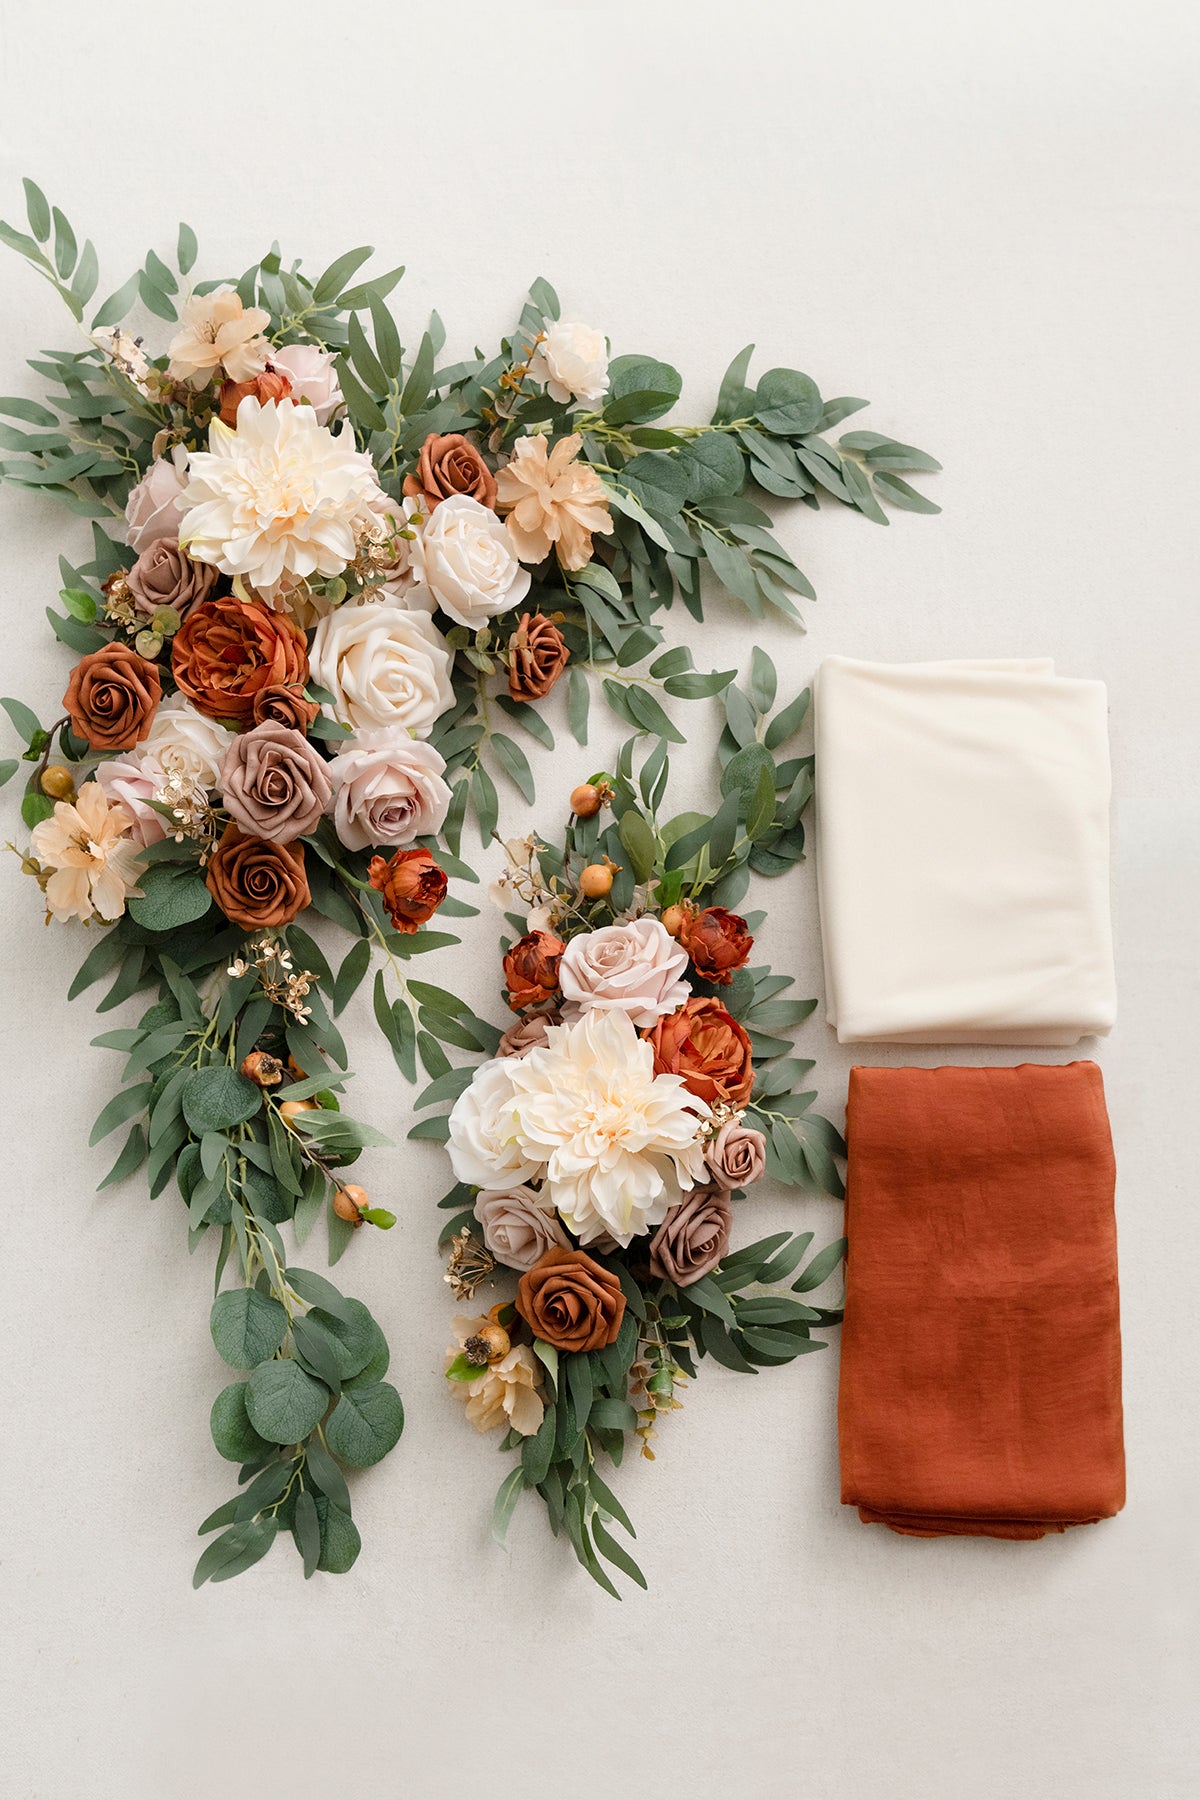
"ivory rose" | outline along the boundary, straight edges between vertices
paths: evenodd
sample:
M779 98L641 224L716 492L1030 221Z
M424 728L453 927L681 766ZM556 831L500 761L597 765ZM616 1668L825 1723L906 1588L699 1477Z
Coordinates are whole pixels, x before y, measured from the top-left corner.
M334 823L340 842L354 851L376 845L407 846L419 837L436 834L444 824L452 795L444 779L445 761L431 745L413 739L402 725L395 724L362 733L342 743L328 768L334 791Z
M137 557L163 537L178 541L182 514L180 504L187 466L187 455L182 446L177 446L169 458L158 458L151 462L145 474L130 492L125 507L126 541Z
M524 599L530 587L530 573L520 565L512 539L492 510L467 494L456 493L443 500L429 518L420 535L420 580L442 611L459 624L475 631L497 614L512 609Z
M334 356L315 345L298 344L272 351L271 359L274 367L284 372L290 380L292 396L296 401L306 401L314 411L319 425L326 426L345 403L338 381Z
M547 1249L556 1245L570 1249L570 1242L560 1222L549 1197L525 1184L500 1189L481 1189L475 1200L475 1215L481 1226L485 1244L494 1257L507 1267L521 1271L530 1270Z
M164 771L179 771L207 791L217 789L221 764L231 739L230 728L200 713L184 693L178 692L161 701L139 752L139 759L153 758Z
M519 1141L513 1107L512 1073L521 1059L493 1059L480 1065L470 1083L451 1110L447 1150L457 1180L482 1188L495 1188L503 1184L520 1184L540 1176L542 1163L526 1152Z
M537 349L529 364L529 374L535 380L543 381L551 398L563 402L573 399L591 404L601 400L609 388L607 342L603 334L582 323L557 320L547 324Z
M418 738L427 738L438 718L455 703L450 676L453 655L431 618L386 600L343 606L319 621L310 651L311 677L334 695L334 715L355 732L399 724Z
M673 1012L687 999L689 991L683 976L689 958L656 918L648 915L629 923L608 926L572 937L563 955L557 975L565 1003L578 1012L620 1010L639 1028L651 1027L661 1015Z

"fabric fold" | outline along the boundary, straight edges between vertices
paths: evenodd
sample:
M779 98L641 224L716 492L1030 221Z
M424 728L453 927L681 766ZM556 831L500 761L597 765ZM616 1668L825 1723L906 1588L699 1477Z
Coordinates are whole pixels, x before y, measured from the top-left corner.
M1056 1067L1025 1064L1015 1068L853 1069L847 1115L847 1282L838 1405L842 1501L857 1507L861 1518L913 1536L969 1535L1028 1540L1115 1515L1125 1498L1113 1154L1100 1070L1088 1061Z
M1109 895L1109 769L1105 688L1101 682L1058 677L1048 659L886 665L833 657L822 663L815 685L817 824L816 851L828 1018L842 1042L981 1043L1064 1046L1110 1030L1116 1016Z

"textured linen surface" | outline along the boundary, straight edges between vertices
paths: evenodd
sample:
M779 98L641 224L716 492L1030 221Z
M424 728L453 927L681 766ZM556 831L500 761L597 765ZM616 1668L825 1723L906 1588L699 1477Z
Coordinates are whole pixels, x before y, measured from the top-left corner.
M843 1041L1065 1045L1112 1029L1115 1006L1109 898L1109 768L1104 683L1059 677L1048 659L881 664L831 656L821 664L815 690L818 873L828 1020Z
M1029 1539L1114 1515L1125 1502L1113 1153L1100 1069L1088 1061L1066 1065L1005 1068L855 1068L851 1074L847 1124L847 1288L839 1394L841 1495L863 1518L911 1535L969 1535Z

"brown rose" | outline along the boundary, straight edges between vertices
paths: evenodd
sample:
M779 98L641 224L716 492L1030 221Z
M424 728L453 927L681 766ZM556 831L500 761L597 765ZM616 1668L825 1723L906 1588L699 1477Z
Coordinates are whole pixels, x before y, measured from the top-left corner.
M300 844L282 845L245 834L232 822L225 829L209 863L205 882L222 912L232 922L252 931L287 924L311 903L305 868L304 847Z
M698 975L713 984L726 985L731 982L733 971L744 966L748 960L754 941L742 917L721 907L710 907L698 912L685 908L677 939L687 952Z
M523 614L509 642L509 694L517 702L532 702L544 698L557 682L569 659L569 651L561 632L549 618L539 612L534 614Z
M258 603L227 596L202 601L193 607L172 642L172 670L178 687L207 717L244 723L252 718L257 695L266 689L303 684L309 671L305 635L286 615L273 612Z
M508 1006L515 1011L521 1011L547 1000L557 992L559 963L566 946L554 933L536 930L515 941L503 958L504 979L508 992Z
M495 1054L499 1057L524 1057L533 1049L543 1047L548 1040L548 1033L551 1027L561 1024L562 1018L557 1008L527 1014L503 1033Z
M420 452L416 473L406 476L403 483L403 494L423 497L430 511L451 494L465 494L494 510L497 491L496 481L478 449L461 433L435 434L425 439Z
M749 1098L754 1078L749 1037L741 1026L715 998L692 997L675 1013L664 1017L646 1034L653 1048L655 1072L680 1074L688 1090L712 1104L721 1101L740 1106Z
M221 420L227 426L236 427L237 410L241 400L252 395L262 404L287 398L292 393L292 384L287 374L280 370L269 368L251 379L239 382L226 379L222 382L219 394Z
M582 1250L568 1250L556 1246L546 1251L519 1282L515 1308L537 1337L563 1351L579 1353L610 1346L619 1334L626 1303L618 1276L604 1269Z
M680 1287L686 1287L708 1273L718 1264L728 1248L732 1225L732 1206L727 1192L717 1188L697 1187L686 1193L681 1203L671 1210L650 1242L650 1269L655 1278L670 1280Z
M389 860L377 855L371 858L368 867L368 877L372 887L382 894L384 905L396 930L412 934L435 913L446 897L448 880L445 872L426 849L415 847L397 851Z
M306 734L320 712L319 702L307 700L299 686L275 686L262 689L254 696L252 715L254 724L274 722Z
M217 582L219 571L212 565L192 560L174 539L167 537L156 540L143 551L127 574L126 582L137 612L147 618L160 608L171 607L183 618L194 604L208 597Z
M72 672L63 702L70 717L72 731L96 750L127 749L147 736L162 694L159 669L127 645L115 642L82 657Z
M742 1125L734 1118L723 1124L707 1148L705 1159L714 1186L728 1190L749 1186L761 1178L765 1170L766 1139L762 1132Z
M223 759L219 780L225 808L234 822L247 832L274 843L288 843L313 831L329 806L333 788L324 760L303 735L280 724L268 721L234 737Z

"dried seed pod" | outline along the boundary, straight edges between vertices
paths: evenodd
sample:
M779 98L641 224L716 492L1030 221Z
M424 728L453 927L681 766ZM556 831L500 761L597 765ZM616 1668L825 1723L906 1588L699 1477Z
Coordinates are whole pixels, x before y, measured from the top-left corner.
M252 1051L243 1060L240 1066L240 1073L260 1088L277 1087L283 1080L283 1065L279 1059L263 1051Z

